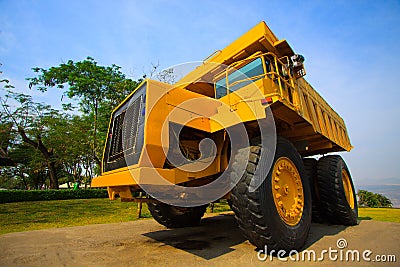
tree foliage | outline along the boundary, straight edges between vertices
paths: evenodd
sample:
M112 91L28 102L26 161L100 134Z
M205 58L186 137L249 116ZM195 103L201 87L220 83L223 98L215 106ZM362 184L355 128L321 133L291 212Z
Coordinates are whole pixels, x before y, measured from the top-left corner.
M381 194L373 193L366 190L359 190L357 196L358 194L358 205L361 207L368 207L377 208L392 207L392 203L389 198Z
M64 154L64 147L67 141L66 126L70 120L67 114L54 109L49 105L42 103L35 102L30 95L8 91L1 100L1 113L3 120L3 125L8 125L9 136L15 136L12 142L8 141L7 153L8 157L12 159L15 171L20 173L19 177L21 178L25 187L30 187L33 185L24 182L24 177L44 176L47 175L49 179L49 187L53 189L58 189L59 183L58 181L60 169L65 159ZM39 187L38 181L32 186L35 188ZM30 146L30 149L25 148Z
M64 94L67 98L76 100L82 112L90 117L92 123L91 138L92 153L95 161L99 166L103 145L108 123L108 117L114 107L130 92L137 87L138 82L129 79L120 71L120 67L116 65L106 66L100 66L92 57L87 57L87 59L77 62L70 60L66 63L63 63L58 66L47 69L37 67L32 69L38 75L32 78L28 78L31 88L34 87L43 92L55 87L64 90ZM70 103L64 106L71 108L72 106ZM104 120L104 115L107 115L107 120Z
M48 104L37 102L28 94L18 92L24 91L28 88L14 88L7 79L0 79L3 95L0 99L0 187L22 189L58 188L60 183L71 182L90 184L91 178L100 173L100 161L112 109L124 99L141 81L134 81L125 77L118 66L99 66L93 58L89 57L83 61L75 62L71 60L58 66L47 69L41 68L32 68L37 76L29 79L29 88L35 88L41 91L46 91L52 88L58 88L64 91L63 104L64 110L55 110ZM76 103L80 109L75 110Z

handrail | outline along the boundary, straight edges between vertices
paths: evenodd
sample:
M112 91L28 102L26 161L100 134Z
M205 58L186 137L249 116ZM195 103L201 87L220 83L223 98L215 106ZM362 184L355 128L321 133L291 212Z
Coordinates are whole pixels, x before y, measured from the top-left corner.
M204 63L209 59L218 53L219 54L223 51L221 50L216 50L203 60L203 64Z
M225 70L225 75L226 93L228 96L228 102L231 107L230 93L231 93L230 87L234 86L240 83L257 79L261 77L265 77L271 75L273 75L272 79L277 79L278 83L280 94L283 98L285 96L283 92L283 85L285 85L288 90L291 90L292 94L292 101L289 100L288 102L298 109L300 108L300 96L295 92L295 88L292 75L291 70L277 55L271 52L262 53L257 52L252 55L244 59L235 62L228 66ZM272 71L258 75L239 80L229 84L229 80L228 77L232 69L235 69L236 66L241 65L248 61L252 61L258 58L262 58L266 56L272 56L274 59L271 65L276 71ZM283 67L288 77L286 79L279 71L279 67L278 63ZM265 62L263 60L263 67L265 70L264 66ZM220 73L215 76L218 76L222 73ZM286 59L289 60L289 58Z

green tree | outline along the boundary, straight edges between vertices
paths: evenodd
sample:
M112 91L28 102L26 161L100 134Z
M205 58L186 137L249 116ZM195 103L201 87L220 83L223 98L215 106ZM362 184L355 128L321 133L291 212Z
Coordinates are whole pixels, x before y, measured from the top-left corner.
M81 115L69 115L62 122L54 126L52 131L48 137L50 141L57 149L57 153L62 169L62 182L75 182L87 184L90 183L91 179L97 171L97 166L94 162L91 148L90 133L91 127L89 117Z
M358 196L358 205L361 207L370 207L377 208L388 207L392 207L392 203L391 203L390 199L383 195L370 192L366 190L359 190L357 194Z
M12 128L13 124L11 122L7 121L6 117L0 112L0 117L1 115L0 122L0 166L11 166L15 165L15 164L9 155L9 150L12 144L13 137L12 134Z
M120 67L116 65L106 66L99 66L93 58L87 56L87 59L77 62L70 60L66 63L63 63L56 67L45 69L37 67L32 69L39 75L33 78L27 78L30 82L30 87L35 87L41 91L46 91L50 88L55 87L64 90L64 94L70 99L75 99L79 104L81 111L91 119L92 124L91 137L90 136L93 158L99 166L101 162L102 145L104 141L107 129L109 115L114 107L130 92L137 87L138 82L126 78L124 74L120 71ZM67 107L72 107L68 103ZM106 115L107 119L103 119Z
M8 120L6 115L0 109L0 166L12 166L15 164L10 157L8 151L11 145L12 139L13 141L12 131L11 131L13 124ZM1 79L0 81L0 85L6 90L8 89L12 89L13 87L7 79ZM0 74L2 74L1 70ZM0 65L1 67L1 62Z
M46 185L49 178L47 165L40 152L35 148L23 142L14 144L14 145L10 151L10 156L15 164L14 166L4 167L2 169L4 176L4 183L3 187L7 188L24 189L40 189L43 187L49 187Z
M41 103L34 102L31 96L24 94L8 91L4 98L1 99L2 114L3 119L7 120L10 125L12 125L11 131L17 133L23 142L39 151L46 165L50 180L50 188L54 189L58 189L58 180L56 166L57 162L53 147L49 146L46 141L47 137L52 130L52 126L57 124L61 120L63 115L58 111L53 109L48 105ZM15 108L12 108L9 104L10 101L15 103Z

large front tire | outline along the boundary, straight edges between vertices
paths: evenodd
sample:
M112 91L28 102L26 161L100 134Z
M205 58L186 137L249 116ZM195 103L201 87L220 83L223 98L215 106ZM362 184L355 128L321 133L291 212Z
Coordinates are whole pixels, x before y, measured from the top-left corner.
M261 144L257 144L250 147L250 154L246 170L239 182L233 189L231 193L231 198L232 208L240 228L252 244L259 248L263 248L267 246L269 251L273 249L277 251L282 249L288 251L294 249L299 250L304 244L307 238L311 223L311 196L309 184L304 168L303 161L293 145L288 140L278 137L273 166L259 188L257 188L254 192L250 192L249 187L251 180L253 179L256 168L260 163L261 148ZM234 160L233 166L235 166L235 161L243 161L243 157L247 157L248 149L240 149ZM233 172L241 173L241 170L236 170L233 167Z
M180 228L185 227L196 226L200 224L201 219L206 211L207 205L200 206L196 207L191 207L185 208L173 206L167 204L161 203L148 203L148 208L154 219L159 223L169 228Z

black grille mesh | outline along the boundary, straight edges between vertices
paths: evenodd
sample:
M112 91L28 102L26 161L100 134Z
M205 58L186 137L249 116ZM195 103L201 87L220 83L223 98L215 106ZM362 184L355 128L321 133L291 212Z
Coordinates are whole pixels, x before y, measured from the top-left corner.
M138 163L141 151L143 147L144 135L145 102L145 92L146 87L144 86L134 94L133 94L131 98L114 113L109 131L104 158L105 160L103 167L104 172L127 166L127 161L129 165Z

